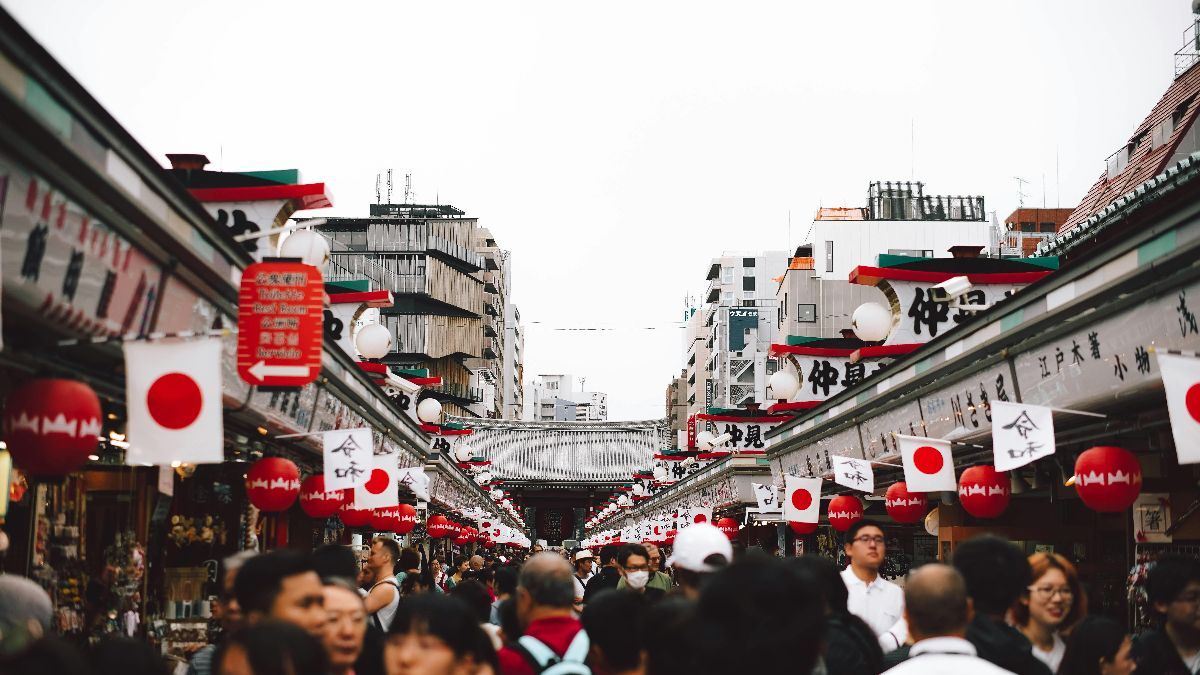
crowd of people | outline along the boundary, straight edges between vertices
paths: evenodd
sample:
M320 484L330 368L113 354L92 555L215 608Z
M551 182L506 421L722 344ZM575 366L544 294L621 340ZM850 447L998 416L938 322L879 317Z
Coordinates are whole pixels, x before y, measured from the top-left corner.
M1150 570L1147 588L1156 626L1132 637L1120 621L1089 613L1086 596L1072 563L1056 553L1025 554L1011 542L986 534L959 544L948 564L930 563L911 571L900 586L879 575L886 551L885 533L875 523L859 522L844 536L845 569L824 557L775 558L756 549L737 550L715 526L697 525L680 532L668 557L653 545L627 544L567 552L532 551L526 560L474 556L441 561L386 537L374 538L364 567L350 548L330 545L309 553L289 549L234 555L222 564L217 610L221 628L216 642L193 653L186 669L190 675L502 675L594 673L601 675L700 675L743 672L851 675L930 673L1046 675L1196 674L1200 669L1200 560L1165 556ZM0 576L0 674L166 674L166 665L147 643L118 638L104 640L85 656L50 632L51 604L42 588L22 577Z

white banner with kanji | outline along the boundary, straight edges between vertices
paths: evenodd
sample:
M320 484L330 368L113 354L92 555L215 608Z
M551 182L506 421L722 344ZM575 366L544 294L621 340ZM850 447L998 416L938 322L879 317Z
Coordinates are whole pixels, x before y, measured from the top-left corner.
M361 486L367 482L373 463L372 431L369 427L327 431L322 434L323 454L323 471L326 490L333 491Z
M1048 407L1003 401L993 401L991 405L992 423L991 429L995 467L997 471L1010 471L1055 453L1055 442L1052 409Z
M870 461L863 459L839 456L834 455L831 459L835 482L840 485L870 494L874 492L874 477Z

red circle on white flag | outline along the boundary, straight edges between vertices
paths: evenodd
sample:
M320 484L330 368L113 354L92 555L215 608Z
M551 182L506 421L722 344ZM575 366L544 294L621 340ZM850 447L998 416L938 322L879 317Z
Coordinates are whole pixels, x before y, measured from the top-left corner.
M1200 422L1200 383L1191 385L1187 391L1185 397L1185 404L1188 412L1195 421Z
M377 495L383 493L388 486L389 478L387 471L376 468L373 469L370 477L364 488L369 492Z
M700 523L707 522L707 516L703 513L697 513L694 518L693 523Z
M914 466L921 472L927 474L934 474L940 471L943 466L943 461L942 454L935 448L928 446L922 446L915 451L913 457Z
M807 489L797 489L792 495L791 500L794 507L800 510L806 510L812 505L812 495Z
M165 428L175 430L182 429L194 423L199 416L202 408L203 396L200 388L194 379L182 373L173 372L164 375L155 380L148 389L146 397L146 404L149 413L156 423Z

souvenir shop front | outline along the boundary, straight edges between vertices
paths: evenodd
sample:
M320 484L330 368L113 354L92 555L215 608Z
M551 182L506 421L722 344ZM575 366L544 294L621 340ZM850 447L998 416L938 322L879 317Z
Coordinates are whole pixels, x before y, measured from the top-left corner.
M1060 241L1052 252L1065 262L1062 269L892 362L885 369L771 433L771 467L776 488L784 489L789 477L822 477L825 498L854 500L866 517L883 525L900 575L909 563L950 558L957 543L982 532L995 532L1018 542L1027 552L1052 551L1065 555L1079 566L1093 609L1139 623L1143 621L1136 565L1169 550L1195 553L1200 549L1198 419L1187 406L1187 392L1200 381L1200 334L1195 313L1200 297L1200 271L1193 264L1200 252L1200 160L1192 158L1151 181L1089 221L1084 234ZM958 490L911 494L905 489L904 436L949 449ZM872 473L874 489L866 493L843 486L840 457L852 459ZM1020 413L1045 413L1036 430ZM1030 439L1018 445L1003 440L1017 431ZM828 505L820 516L822 526L831 520Z

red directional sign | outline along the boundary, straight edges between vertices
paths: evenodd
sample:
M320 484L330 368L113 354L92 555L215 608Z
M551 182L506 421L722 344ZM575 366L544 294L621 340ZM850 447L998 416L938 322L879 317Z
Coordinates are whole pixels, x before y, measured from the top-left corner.
M323 332L323 279L317 267L297 262L263 262L250 265L244 271L239 291L237 367L239 376L248 383L259 386L298 387L313 381L320 372Z

